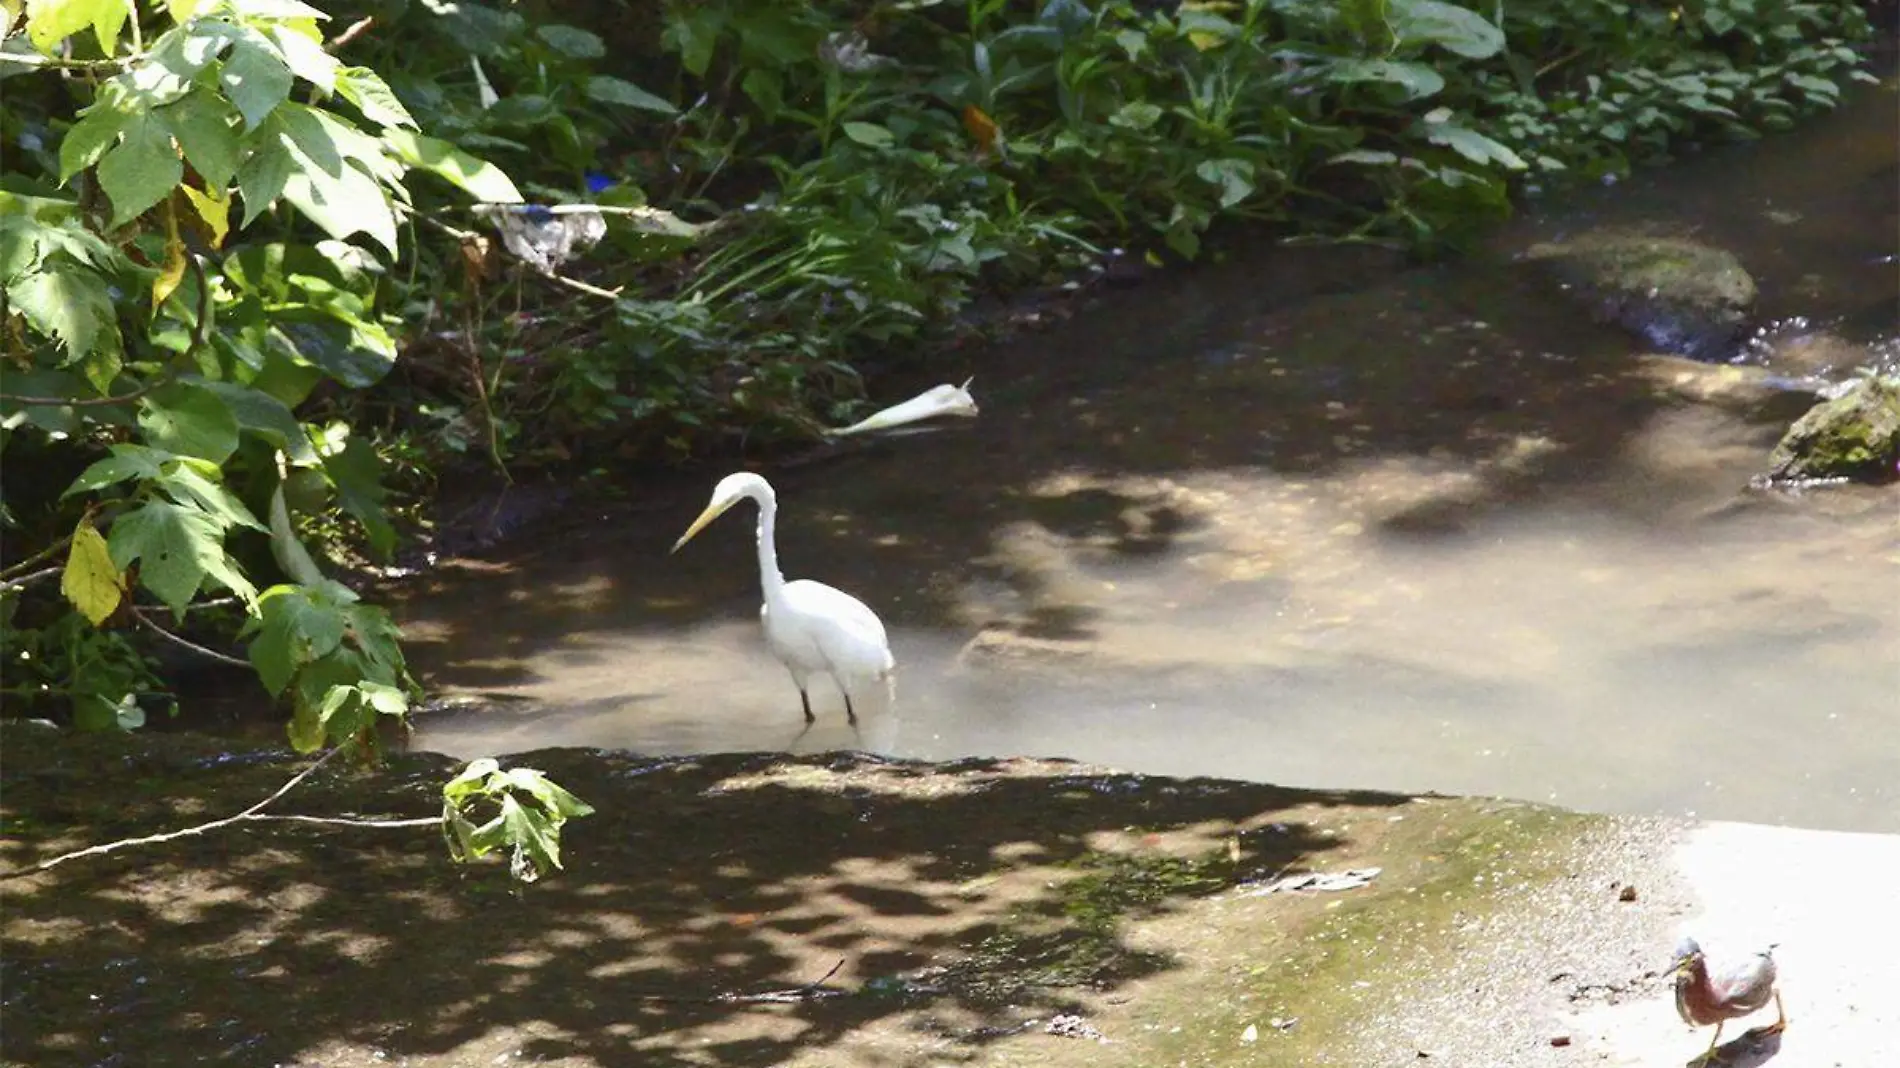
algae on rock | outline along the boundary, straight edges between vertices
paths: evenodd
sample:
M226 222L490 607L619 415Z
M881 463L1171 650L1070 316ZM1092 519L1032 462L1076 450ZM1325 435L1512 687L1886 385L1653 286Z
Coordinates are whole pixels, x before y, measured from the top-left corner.
M1571 239L1538 244L1525 251L1525 258L1543 265L1570 291L1588 301L1595 313L1637 334L1662 351L1701 358L1717 357L1740 339L1746 329L1757 295L1755 282L1733 254L1689 239L1613 230L1589 232Z
M1771 455L1769 476L1777 482L1843 478L1883 481L1900 476L1900 377L1866 377L1854 383L1839 396L1815 406L1792 426Z

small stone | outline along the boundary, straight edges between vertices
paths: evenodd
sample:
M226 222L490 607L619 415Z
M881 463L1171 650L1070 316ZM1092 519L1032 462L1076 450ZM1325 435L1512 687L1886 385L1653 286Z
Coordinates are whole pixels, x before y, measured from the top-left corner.
M1552 1036L1549 1040L1549 1044L1553 1047L1566 1047L1570 1045L1572 1040L1570 1035L1565 1034Z
M1637 901L1638 896L1638 890L1632 885L1625 885L1620 890L1618 894L1618 900L1625 903Z

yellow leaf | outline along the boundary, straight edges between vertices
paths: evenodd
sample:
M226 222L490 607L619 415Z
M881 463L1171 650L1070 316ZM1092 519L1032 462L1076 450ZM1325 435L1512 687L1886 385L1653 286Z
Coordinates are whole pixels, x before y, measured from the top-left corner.
M200 5L200 0L167 0L166 7L171 16L177 24L182 25L189 21L195 14Z
M172 202L167 200L164 212L167 230L167 240L165 248L165 260L158 275L153 282L153 295L154 313L176 289L182 281L188 266L186 249L179 232L177 218Z
M95 12L92 0L26 0L28 37L35 48L43 54L52 55L57 45L68 37L92 25Z
M962 111L962 121L966 130L977 144L980 152L986 154L992 151L1000 151L1003 135L997 123L981 109L973 105L969 105Z
M73 605L97 628L118 609L123 593L123 578L111 559L106 540L88 520L83 518L74 533L67 563L62 578L62 591Z
M220 190L202 192L186 184L180 188L210 232L210 243L213 248L220 248L229 231L229 215L231 199L226 191Z
M0 37L10 33L24 9L24 0L0 0Z

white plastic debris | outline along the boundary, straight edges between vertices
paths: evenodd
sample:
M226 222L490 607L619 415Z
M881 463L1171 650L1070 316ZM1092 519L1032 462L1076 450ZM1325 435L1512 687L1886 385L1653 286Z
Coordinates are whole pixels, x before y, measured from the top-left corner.
M846 427L827 431L828 436L836 438L892 428L943 416L976 417L980 410L969 391L973 378L958 386L940 385L906 401L879 411L859 422Z

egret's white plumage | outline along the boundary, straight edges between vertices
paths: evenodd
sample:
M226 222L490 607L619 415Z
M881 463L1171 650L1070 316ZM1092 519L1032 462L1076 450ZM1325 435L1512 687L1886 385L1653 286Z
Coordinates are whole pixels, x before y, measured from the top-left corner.
M850 722L857 723L853 697L864 697L875 685L889 700L895 665L883 624L867 605L839 589L811 580L786 581L779 569L775 545L776 495L763 476L741 472L722 479L715 488L710 503L673 547L675 551L740 500L751 499L758 505L757 551L764 603L760 614L769 648L788 669L799 689L807 723L813 722L807 683L814 674L829 674L843 693Z

